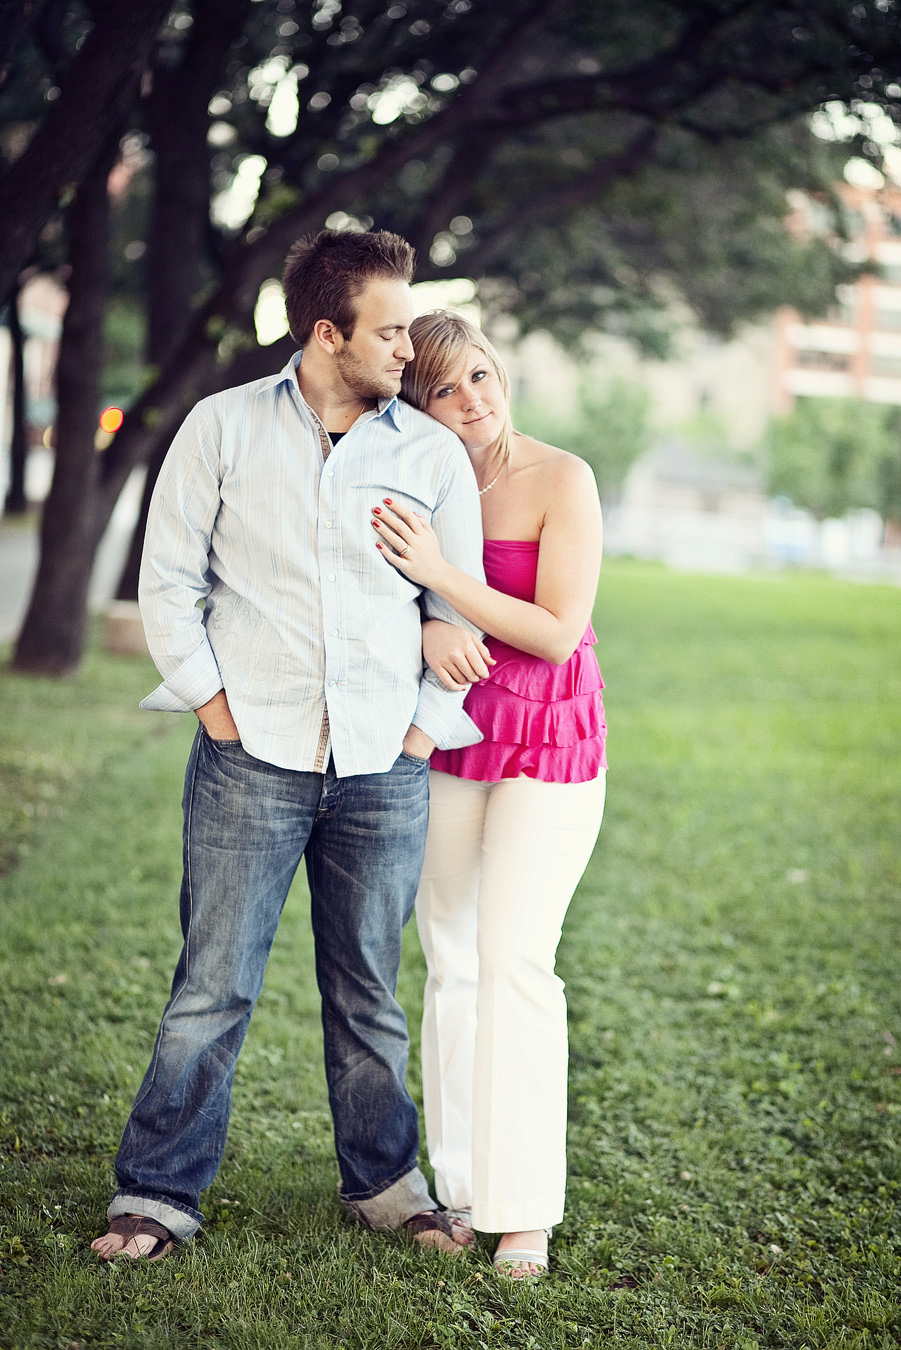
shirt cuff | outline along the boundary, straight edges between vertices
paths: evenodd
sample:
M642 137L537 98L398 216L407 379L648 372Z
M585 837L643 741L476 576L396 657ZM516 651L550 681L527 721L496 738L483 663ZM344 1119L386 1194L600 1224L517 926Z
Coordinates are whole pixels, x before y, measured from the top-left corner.
M143 710L188 712L202 706L215 696L224 686L215 657L209 642L205 641L200 647L139 704Z
M427 669L420 687L419 699L413 723L434 741L438 749L445 750L458 749L481 742L484 738L481 732L463 708L464 693L456 694L446 689L431 671Z

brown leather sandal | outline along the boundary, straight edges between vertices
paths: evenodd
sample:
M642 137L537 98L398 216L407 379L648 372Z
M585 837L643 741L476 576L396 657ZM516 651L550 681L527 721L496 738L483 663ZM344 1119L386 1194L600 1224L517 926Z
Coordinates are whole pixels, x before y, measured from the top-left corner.
M169 1230L159 1223L143 1215L126 1214L117 1216L110 1221L108 1231L124 1238L123 1250L115 1255L121 1255L130 1240L137 1236L147 1235L155 1238L156 1242L147 1254L128 1258L138 1260L155 1261L165 1257L173 1248L176 1242Z
M455 1257L464 1253L467 1249L456 1241L451 1223L440 1210L429 1210L415 1215L403 1222L403 1228L413 1235L413 1240L422 1246L433 1248L447 1255ZM437 1241L429 1241L430 1235L437 1235ZM450 1246L444 1245L443 1238Z
M470 1208L448 1208L442 1211L451 1224L454 1240L460 1245L470 1248L475 1248L477 1239L472 1226L472 1212Z

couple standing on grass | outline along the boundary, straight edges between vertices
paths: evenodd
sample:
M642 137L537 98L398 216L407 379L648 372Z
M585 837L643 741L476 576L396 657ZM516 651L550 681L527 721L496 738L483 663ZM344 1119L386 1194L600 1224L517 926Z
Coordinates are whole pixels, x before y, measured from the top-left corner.
M450 312L412 319L413 250L395 234L325 231L292 247L283 276L288 319L299 350L281 373L210 397L194 407L173 442L154 494L141 577L141 602L148 642L164 681L142 707L196 712L200 723L185 774L181 919L184 942L150 1064L122 1138L108 1232L92 1244L101 1257L159 1258L200 1226L199 1196L217 1174L225 1144L234 1071L290 884L302 857L306 861L341 1199L354 1217L372 1228L408 1230L415 1241L454 1255L475 1244L474 1230L501 1234L494 1265L516 1279L547 1269L547 1232L562 1218L565 1184L567 1042L565 1000L553 967L566 908L593 850L605 802L604 719L590 617L601 562L601 521L596 486L584 461L511 430L506 372L480 331ZM428 969L423 1026L425 1120L440 1209L418 1168L418 1110L405 1089L408 1031L395 995L403 930L414 904Z

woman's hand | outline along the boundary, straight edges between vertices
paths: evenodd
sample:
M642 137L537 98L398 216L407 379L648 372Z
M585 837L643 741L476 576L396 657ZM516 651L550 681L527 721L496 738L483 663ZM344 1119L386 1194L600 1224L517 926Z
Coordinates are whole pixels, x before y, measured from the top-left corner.
M429 523L401 504L385 498L382 505L374 507L372 524L380 536L379 548L388 562L409 579L424 587L438 591L442 578L449 568L443 557L436 534Z
M440 620L426 620L422 626L422 647L425 661L448 689L459 692L467 690L471 684L489 676L489 665L497 664L486 645L467 630Z

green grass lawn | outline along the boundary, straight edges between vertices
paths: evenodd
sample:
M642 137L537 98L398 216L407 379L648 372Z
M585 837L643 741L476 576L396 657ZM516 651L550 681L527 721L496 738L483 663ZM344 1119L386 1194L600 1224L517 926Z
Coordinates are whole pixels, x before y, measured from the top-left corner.
M62 683L0 675L0 1001L0 1348L110 1348L443 1347L464 1350L522 1347L886 1347L901 1344L901 979L899 748L901 741L901 589L852 586L814 575L703 579L619 561L604 568L596 620L611 728L608 809L599 847L569 914L558 966L568 985L572 1045L568 1216L554 1237L552 1275L534 1288L499 1282L490 1269L490 1244L456 1262L350 1226L337 1202L304 882L293 890L238 1072L227 1161L203 1204L209 1222L195 1243L154 1267L98 1263L87 1246L103 1225L117 1140L148 1057L176 955L180 779L192 729L189 719L139 713L136 701L156 682L148 662L92 651L78 682ZM415 1034L424 964L410 929L400 992ZM415 1049L410 1084L419 1092Z

